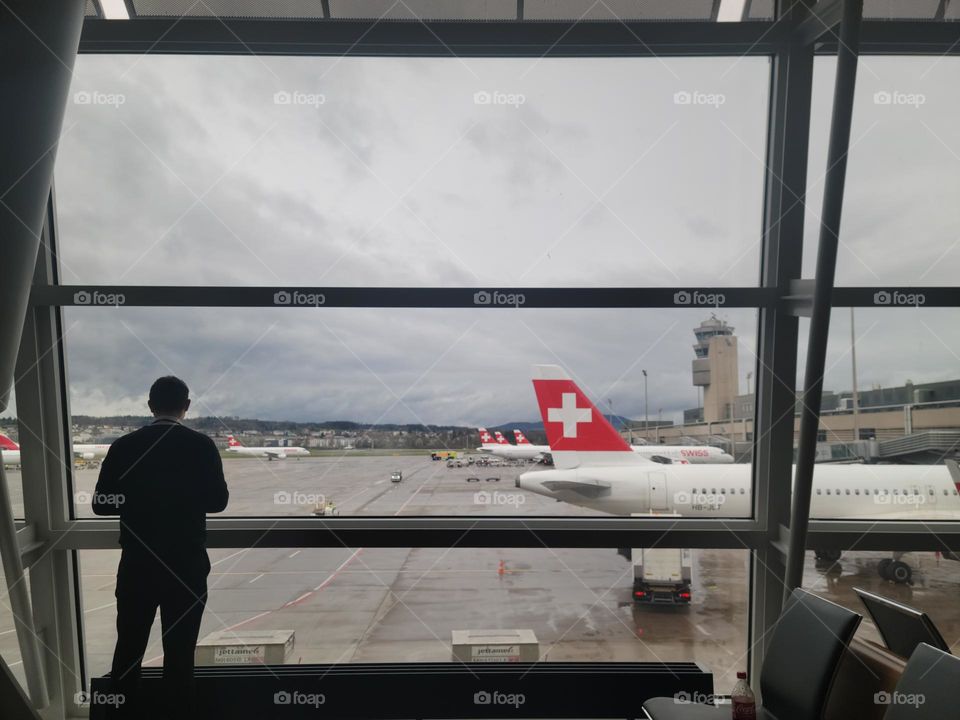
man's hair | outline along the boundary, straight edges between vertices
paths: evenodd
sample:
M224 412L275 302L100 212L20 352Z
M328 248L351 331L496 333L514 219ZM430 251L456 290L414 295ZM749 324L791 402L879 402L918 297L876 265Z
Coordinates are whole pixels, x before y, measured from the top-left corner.
M178 413L186 408L189 395L188 386L180 379L174 376L165 376L156 380L150 388L149 397L150 404L154 411L161 413L165 412Z

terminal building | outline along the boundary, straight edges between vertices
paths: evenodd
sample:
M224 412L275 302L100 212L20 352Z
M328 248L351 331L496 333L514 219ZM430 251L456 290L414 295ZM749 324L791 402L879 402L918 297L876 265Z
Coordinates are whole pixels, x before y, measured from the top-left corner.
M901 386L858 389L855 401L852 391L823 391L817 439L820 459L846 461L857 458L878 462L902 462L922 464L948 456L960 455L960 383L960 379L915 384L908 380ZM701 407L683 410L684 424L660 423L659 427L649 426L645 434L643 423L634 422L623 436L651 443L674 444L691 443L720 445L745 460L750 457L756 412L755 393L740 394L738 387L737 339L731 326L713 315L693 330L698 342L694 345L693 384L702 388L703 402ZM802 400L798 392L794 414L794 440L799 441Z

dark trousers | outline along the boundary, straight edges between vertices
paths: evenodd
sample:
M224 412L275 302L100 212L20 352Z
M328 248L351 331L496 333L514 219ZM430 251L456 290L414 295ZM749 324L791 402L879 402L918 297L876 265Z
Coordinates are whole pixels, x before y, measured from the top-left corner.
M207 577L211 568L205 550L171 560L160 560L149 554L136 553L125 550L122 555L117 576L117 643L113 659L111 674L113 689L124 700L113 712L114 717L150 717L147 706L178 717L192 717L194 713L194 654L207 595ZM163 652L163 685L162 702L158 704L147 701L140 689L141 666L156 612L160 608Z

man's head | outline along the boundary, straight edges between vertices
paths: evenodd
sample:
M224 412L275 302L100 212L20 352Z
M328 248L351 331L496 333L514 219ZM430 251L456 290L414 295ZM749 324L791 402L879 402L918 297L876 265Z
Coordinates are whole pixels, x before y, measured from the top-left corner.
M183 418L190 406L189 390L186 384L178 378L173 376L165 376L156 380L150 388L148 404L151 411L155 416L165 416Z

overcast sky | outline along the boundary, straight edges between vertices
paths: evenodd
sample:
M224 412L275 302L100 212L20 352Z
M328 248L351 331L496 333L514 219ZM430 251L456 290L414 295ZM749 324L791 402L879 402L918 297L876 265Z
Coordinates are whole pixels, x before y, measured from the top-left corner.
M511 286L640 286L753 285L757 284L769 63L766 59L425 60L80 56L55 171L64 284L117 284ZM195 412L277 419L486 424L537 418L528 370L531 363L559 362L567 366L597 400L628 416L643 417L643 368L649 372L649 415L673 419L698 401L690 376L694 328L709 310L577 311L552 310L173 309L68 309L65 322L73 413L142 412L147 385L159 373L181 374L196 392ZM960 235L960 91L957 58L865 59L860 67L837 284L956 284ZM953 310L858 310L858 355L862 386L946 379L960 375L960 337ZM811 274L826 154L833 62L825 58L817 64L804 272ZM835 313L826 386L839 391L850 387L848 311ZM756 312L719 309L740 337L741 391L755 365Z

